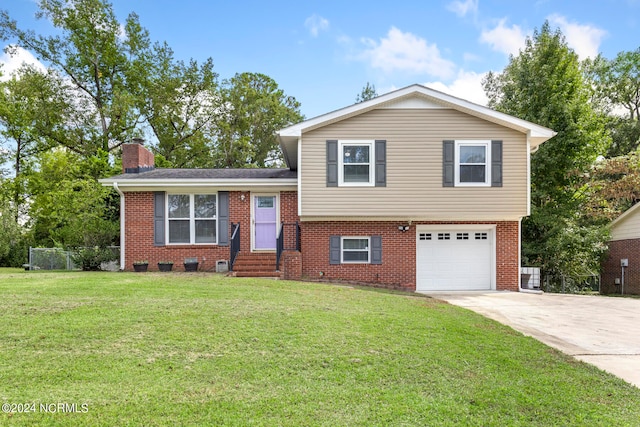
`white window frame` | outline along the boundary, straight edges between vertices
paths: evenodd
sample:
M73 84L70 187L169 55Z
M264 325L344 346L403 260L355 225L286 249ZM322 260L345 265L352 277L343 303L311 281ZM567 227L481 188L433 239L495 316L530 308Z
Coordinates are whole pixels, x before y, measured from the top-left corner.
M338 185L345 187L353 186L354 187L362 187L375 186L375 140L338 140ZM344 155L343 146L352 146L354 145L359 146L369 146L369 182L344 182ZM346 165L358 165L358 163L354 164L352 163ZM359 164L364 166L364 163Z
M491 186L491 140L455 140L455 170L454 175L456 187L487 187ZM466 146L481 146L485 148L485 182L460 182L460 167L467 164L460 164L460 148Z
M340 247L340 260L342 264L371 264L371 236L341 236ZM367 252L368 254L367 261L345 261L344 256L344 252L364 252L364 250L344 249L344 240L352 240L357 239L367 240Z
M174 192L176 193L167 193L166 197L165 206L166 217L165 220L165 233L167 245L218 245L218 216L219 202L217 193L197 192L199 193ZM170 242L169 224L172 219L169 216L169 197L178 195L189 195L189 242ZM195 218L195 195L205 195L209 196L213 195L215 198L216 209L215 216L211 218ZM196 243L196 228L195 224L197 220L214 220L216 229L216 237L214 242L206 242ZM182 219L186 220L187 218Z

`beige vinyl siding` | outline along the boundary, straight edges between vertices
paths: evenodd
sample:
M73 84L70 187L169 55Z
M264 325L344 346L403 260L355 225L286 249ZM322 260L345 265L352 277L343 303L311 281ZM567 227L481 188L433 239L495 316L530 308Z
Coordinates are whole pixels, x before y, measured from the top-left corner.
M636 210L626 217L619 222L614 225L611 230L611 240L640 239L640 210L636 208Z
M303 217L384 217L438 220L478 220L519 219L527 214L527 159L526 134L450 109L378 109L302 134L300 178L301 182L301 213ZM383 139L387 141L387 187L326 187L326 139ZM503 187L442 187L442 141L457 139L503 140Z

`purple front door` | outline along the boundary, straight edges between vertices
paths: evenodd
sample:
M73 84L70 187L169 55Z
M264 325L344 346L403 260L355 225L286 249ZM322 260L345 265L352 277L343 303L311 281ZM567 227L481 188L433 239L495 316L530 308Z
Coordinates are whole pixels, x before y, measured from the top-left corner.
M276 247L277 211L276 206L276 196L254 196L254 249L259 250L274 250Z

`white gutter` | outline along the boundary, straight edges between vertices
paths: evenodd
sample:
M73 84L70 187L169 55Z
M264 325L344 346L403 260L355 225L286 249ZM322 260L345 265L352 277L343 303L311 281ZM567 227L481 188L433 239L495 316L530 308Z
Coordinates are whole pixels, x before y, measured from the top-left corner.
M113 182L113 188L117 191L120 196L120 270L125 270L125 197L123 192L119 188L117 182Z
M157 179L122 179L119 181L108 179L102 179L98 181L107 186L111 184L115 185L118 181L121 188L130 187L182 187L186 186L195 187L209 187L213 186L222 187L247 187L245 186L258 187L297 186L298 182L298 178L288 178L286 179L253 179L231 180L212 180L190 179L173 179L169 180Z

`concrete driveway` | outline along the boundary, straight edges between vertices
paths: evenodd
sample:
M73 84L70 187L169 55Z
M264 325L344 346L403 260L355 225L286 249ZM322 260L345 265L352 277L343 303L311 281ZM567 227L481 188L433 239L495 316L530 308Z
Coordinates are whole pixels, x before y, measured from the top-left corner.
M640 388L640 299L621 298L594 296L505 292L428 293L433 297L471 310L500 322L580 360L594 365L619 377Z

